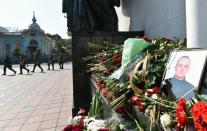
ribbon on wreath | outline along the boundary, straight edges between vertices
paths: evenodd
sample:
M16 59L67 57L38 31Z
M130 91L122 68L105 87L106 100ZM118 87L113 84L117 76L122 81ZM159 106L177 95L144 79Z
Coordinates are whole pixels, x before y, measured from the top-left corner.
M137 63L135 67L131 73L130 76L129 80L130 82L130 86L132 89L136 94L140 94L144 92L144 90L143 90L139 87L138 87L134 84L133 83L133 77L137 74L135 73L139 72L141 73L141 77L140 81L143 82L145 81L147 74L147 63L152 57L152 56L149 52L145 57L144 59ZM137 69L141 67L139 66L143 66L141 68L141 70L139 70Z

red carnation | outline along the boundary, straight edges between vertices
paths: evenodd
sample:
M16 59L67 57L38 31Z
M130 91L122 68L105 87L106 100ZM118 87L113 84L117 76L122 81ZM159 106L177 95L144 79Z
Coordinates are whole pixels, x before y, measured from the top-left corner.
M150 37L147 36L140 36L142 37L138 36L135 38L143 39L151 43L152 40L148 38Z
M107 96L108 94L108 88L103 88L101 91L101 95L103 96Z
M145 90L148 92L153 93L159 92L158 91L161 89L159 87L154 87L150 89Z
M99 61L102 65L105 60L104 56L99 56Z
M75 125L71 131L82 131L82 127L79 125Z
M124 112L124 108L122 107L120 107L115 110L117 113L123 113Z
M167 43L173 42L173 40L171 39L166 38L162 38L161 40Z
M121 62L121 56L116 54L115 53L112 57L112 61L116 64L120 64Z
M194 117L194 122L195 128L199 131L207 131L207 103L206 103L199 101L199 102L194 104L191 110L192 114L193 119Z
M137 108L141 111L145 111L145 106L144 108L145 104L145 101L144 100L140 100L135 103L135 104Z
M101 87L103 83L103 81L99 80L97 80L96 83L97 87L100 88L101 88Z
M177 124L177 128L182 130L182 128L183 130L187 122L187 117L185 111L186 106L185 108L185 102L186 102L185 98L180 98L177 104L176 105L176 116Z
M133 103L134 103L140 99L140 96L133 96L130 98L130 102Z
M73 127L73 125L71 124L67 125L63 130L64 131L72 131Z
M96 131L110 131L110 129L108 128L101 128Z
M113 71L113 69L112 68L108 68L107 71L110 75Z

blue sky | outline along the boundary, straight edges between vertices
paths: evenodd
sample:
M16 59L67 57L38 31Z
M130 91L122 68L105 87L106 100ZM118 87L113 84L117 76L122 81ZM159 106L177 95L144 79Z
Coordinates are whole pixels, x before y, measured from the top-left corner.
M62 14L62 0L0 0L0 26L7 27L18 27L19 30L26 29L27 29L30 24L32 23L33 12L34 10L37 21L37 25L38 23L42 29L47 33L54 34L58 33L61 37L66 38L68 38L67 33L66 35L67 29L67 19L63 17L67 14Z

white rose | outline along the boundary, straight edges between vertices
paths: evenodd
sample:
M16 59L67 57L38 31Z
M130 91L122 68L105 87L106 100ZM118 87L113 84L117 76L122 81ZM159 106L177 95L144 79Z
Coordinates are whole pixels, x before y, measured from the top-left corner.
M153 94L151 97L151 98L156 99L158 98L157 94Z
M172 121L171 120L171 116L168 114L163 114L160 118L161 124L166 127L170 125Z

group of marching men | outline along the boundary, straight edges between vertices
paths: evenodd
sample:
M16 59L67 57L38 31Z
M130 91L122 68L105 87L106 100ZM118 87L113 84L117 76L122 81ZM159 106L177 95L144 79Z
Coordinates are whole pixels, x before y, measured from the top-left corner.
M41 67L40 56L40 52L38 48L33 54L34 61L33 70L30 72L33 72L34 74L36 66L38 66L41 70L41 72L43 72L43 68ZM23 74L23 69L26 70L29 75L30 70L26 67L27 62L26 64L26 59L23 53L20 53L19 61L20 67L20 73L18 74ZM1 75L6 75L6 70L7 68L15 73L13 74L16 74L16 71L12 68L12 64L10 59L7 55L6 58L4 60L3 74ZM50 70L50 65L52 66L52 70L54 70L54 67L55 59L53 55L49 55L48 62L48 70ZM63 70L64 59L62 53L59 57L59 61L58 62L61 70L62 68Z

